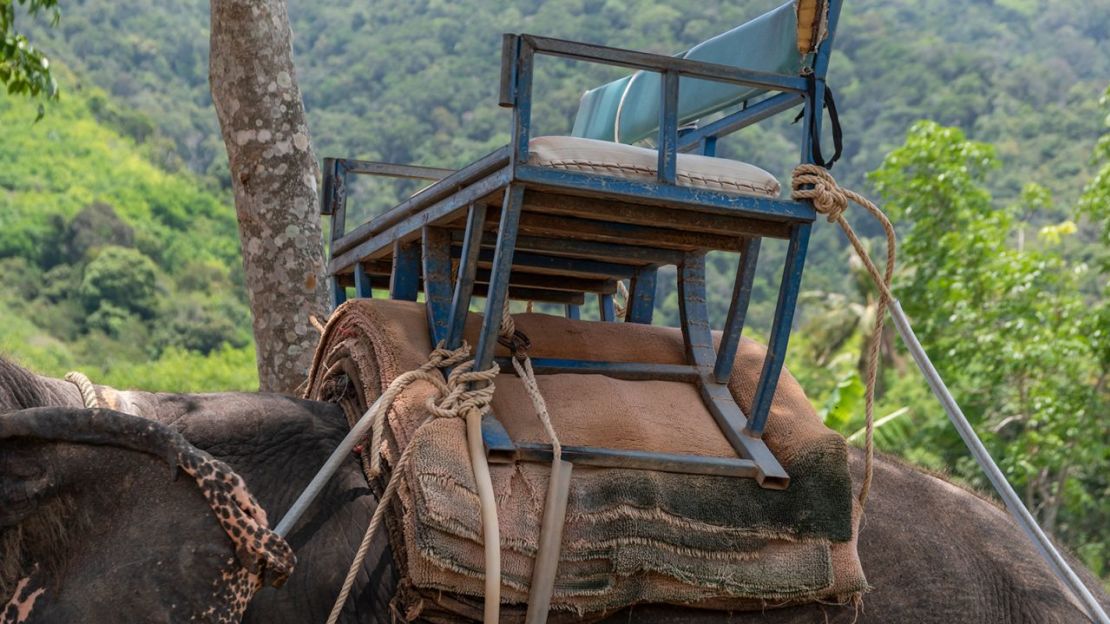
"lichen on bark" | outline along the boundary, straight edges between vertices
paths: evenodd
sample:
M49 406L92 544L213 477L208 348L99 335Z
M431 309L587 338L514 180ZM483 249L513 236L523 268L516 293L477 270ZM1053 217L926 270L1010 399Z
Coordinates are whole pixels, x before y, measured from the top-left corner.
M229 160L247 286L249 290L261 390L291 392L304 380L317 336L309 321L310 315L325 316L326 304L322 232L316 207L318 170L293 60L292 37L285 0L211 0L210 86Z

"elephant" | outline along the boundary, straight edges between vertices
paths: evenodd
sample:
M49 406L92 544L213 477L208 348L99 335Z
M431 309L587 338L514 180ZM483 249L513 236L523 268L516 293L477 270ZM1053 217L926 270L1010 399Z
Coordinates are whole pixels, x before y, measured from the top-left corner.
M111 437L74 439L65 426L30 438L6 435L16 421L61 413L76 422L99 410L85 410L77 388L65 381L42 377L0 360L0 556L0 606L8 601L13 581L27 572L13 569L32 561L47 561L45 590L21 622L173 622L205 608L213 576L235 550L195 488L183 480L171 481L159 457L116 446ZM600 619L606 622L858 623L1075 623L1089 620L1079 603L1064 589L1006 513L987 497L884 456L878 456L858 547L871 588L860 605L810 604L751 612L718 612L671 605L634 605ZM273 520L281 517L347 431L347 420L339 406L266 393L160 394L133 392L114 397L236 469ZM323 622L377 502L352 454L287 538L299 561L283 588L262 588L242 616L244 622ZM384 623L400 619L390 604L401 580L385 535L374 541L339 621ZM1104 606L1110 603L1096 576L1076 564L1077 571ZM5 545L12 534L24 537L23 560L14 562ZM849 466L857 484L863 475L863 453L852 449Z

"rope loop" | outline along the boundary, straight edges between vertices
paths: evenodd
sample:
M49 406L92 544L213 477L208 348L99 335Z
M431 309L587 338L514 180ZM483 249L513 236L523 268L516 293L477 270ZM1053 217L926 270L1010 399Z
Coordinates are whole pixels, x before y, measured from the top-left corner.
M482 449L480 421L490 406L495 392L494 380L501 371L496 362L484 371L475 371L470 346L465 342L457 349L448 349L442 340L432 351L424 365L395 377L375 404L376 411L371 416L371 458L367 478L373 478L381 474L382 447L386 416L397 397L410 385L419 380L432 384L437 391L424 402L429 415L419 427L437 418L465 418L471 463L481 500L483 543L486 553L486 587L484 621L489 624L499 620L500 594L500 544L497 514L492 485ZM513 353L512 361L526 388L545 430L551 438L556 463L561 459L561 448L536 381L527 352L530 342L525 334L516 329L506 300L499 326L498 337ZM415 446L411 442L402 452L381 496L329 615L327 624L336 624L388 506ZM446 377L438 369L449 370Z
M100 401L94 385L86 375L78 371L71 371L66 373L64 379L77 387L81 395L83 403L85 408L92 409L100 407Z
M826 216L829 222L834 223L840 221L849 204L849 196L837 183L831 174L825 169L816 165L804 164L795 168L792 180L792 198L796 200L810 200L816 211Z
M814 164L802 164L794 169L791 184L793 200L809 200L817 212L826 215L828 221L839 225L879 290L879 295L871 338L869 342L866 375L865 410L866 425L865 434L865 474L858 497L859 503L863 507L869 494L873 475L874 441L874 428L873 407L883 329L887 308L894 297L891 291L896 255L896 238L894 229L888 218L875 204L856 192L842 188L825 168ZM884 269L881 273L872 260L867 250L843 216L850 202L865 208L882 225L886 239L886 260Z

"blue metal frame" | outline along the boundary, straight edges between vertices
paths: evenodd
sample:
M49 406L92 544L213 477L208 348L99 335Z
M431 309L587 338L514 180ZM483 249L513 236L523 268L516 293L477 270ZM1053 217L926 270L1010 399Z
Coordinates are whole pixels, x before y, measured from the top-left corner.
M419 289L426 295L430 336L454 348L460 343L472 296L485 295L486 308L474 356L479 370L492 364L502 306L512 297L525 296L564 304L567 318L579 318L584 291L597 295L600 319L614 321L614 279L630 280L625 322L651 323L659 265L677 264L681 325L689 363L682 365L572 361L535 358L537 373L591 373L630 379L672 379L694 383L726 438L743 459L697 458L584 447L572 450L576 461L600 465L752 476L766 487L785 488L790 480L761 438L783 364L815 211L810 203L748 196L677 185L678 152L696 150L714 156L719 138L803 104L801 162L814 162L812 131L820 132L825 76L842 0L829 0L828 35L809 59L812 77L779 75L684 59L528 35L504 35L499 103L514 110L510 144L458 171L325 158L322 213L332 217L330 273L334 303L342 303L351 272L358 297L371 296L371 281L389 276L390 297L415 300ZM528 165L534 55L549 55L661 73L657 176L650 182ZM727 386L746 317L762 237L787 238L789 247L767 352L750 415L742 413ZM434 180L432 185L347 234L344 222L349 174L365 174ZM682 78L716 81L756 87L764 92L740 110L700 127L678 129L679 86ZM719 347L714 348L706 301L704 257L712 249L738 251L741 258ZM483 420L483 436L491 461L542 460L551 456L544 445L514 443L492 413ZM499 214L486 208L500 202ZM455 258L457 278L450 280Z

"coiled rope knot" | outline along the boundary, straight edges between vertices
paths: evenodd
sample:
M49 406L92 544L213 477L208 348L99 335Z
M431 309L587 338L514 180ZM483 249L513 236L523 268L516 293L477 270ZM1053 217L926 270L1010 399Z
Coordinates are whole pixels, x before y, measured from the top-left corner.
M816 165L804 164L795 168L792 178L792 188L791 197L796 200L807 200L811 201L816 211L826 216L829 222L839 222L848 206L850 200L861 204L867 201L853 192L841 188L831 174L825 169Z
M495 387L493 381L500 372L500 368L496 363L484 371L472 371L474 359L467 359L450 371L445 383L436 394L426 400L426 409L434 418L455 418L464 417L469 411L475 410L482 416L493 399ZM469 348L464 344L466 357L469 357Z
M426 400L425 405L431 418L464 418L470 410L477 410L482 415L492 400L494 389L493 381L499 372L499 367L495 364L485 371L474 372L470 346L464 342L458 349L447 349L441 341L429 355L428 360L416 369L402 374L395 378L383 393L373 417L371 428L371 456L369 470L371 478L381 474L382 453L380 453L385 425L385 420L394 401L408 386L417 381L423 381L434 385L436 392ZM446 379L437 369L452 369ZM478 382L472 390L470 385L474 382Z

